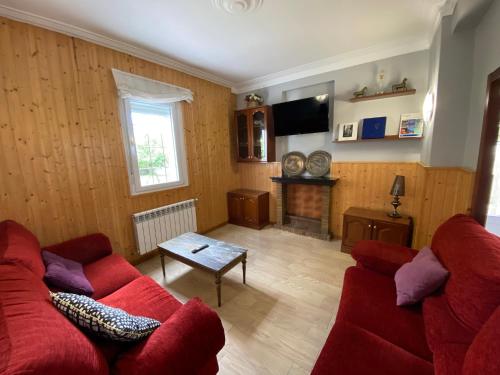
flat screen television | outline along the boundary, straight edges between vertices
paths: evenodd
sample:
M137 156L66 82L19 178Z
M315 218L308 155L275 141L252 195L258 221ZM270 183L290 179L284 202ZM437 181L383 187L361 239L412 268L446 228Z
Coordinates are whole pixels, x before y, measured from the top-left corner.
M274 120L275 136L281 136L322 132L329 132L329 100L328 95L319 95L319 96L276 104L272 106Z

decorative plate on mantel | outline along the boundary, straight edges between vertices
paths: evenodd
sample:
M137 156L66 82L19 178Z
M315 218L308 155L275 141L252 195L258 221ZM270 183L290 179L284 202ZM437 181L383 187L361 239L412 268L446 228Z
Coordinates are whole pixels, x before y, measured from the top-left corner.
M293 151L286 154L282 156L282 170L286 176L299 176L305 171L306 165L306 156L302 153L297 151Z
M325 175L330 171L331 159L331 154L325 151L320 150L312 152L307 158L306 163L306 169L312 176L317 177L321 177Z

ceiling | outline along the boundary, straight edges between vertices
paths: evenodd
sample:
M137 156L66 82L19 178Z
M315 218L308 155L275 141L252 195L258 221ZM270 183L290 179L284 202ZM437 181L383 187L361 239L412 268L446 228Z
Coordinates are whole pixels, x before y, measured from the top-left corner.
M248 13L231 14L213 5L217 2L231 2L252 4L257 0L77 0L0 0L0 14L87 39L152 60L231 87L236 93L334 69L427 48L443 7L450 7L450 0L263 0L260 7Z

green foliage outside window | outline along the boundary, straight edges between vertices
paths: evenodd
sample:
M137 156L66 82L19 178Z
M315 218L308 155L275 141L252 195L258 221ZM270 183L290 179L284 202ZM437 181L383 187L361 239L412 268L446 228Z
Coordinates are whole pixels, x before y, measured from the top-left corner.
M136 145L139 171L141 175L151 175L157 177L156 169L160 168L164 171L164 168L168 167L168 161L164 152L163 147L157 140L148 138L146 144Z

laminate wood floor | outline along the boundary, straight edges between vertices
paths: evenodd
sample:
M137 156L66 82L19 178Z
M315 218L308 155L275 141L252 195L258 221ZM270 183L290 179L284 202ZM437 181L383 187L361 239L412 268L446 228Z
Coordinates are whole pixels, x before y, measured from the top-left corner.
M141 272L152 277L180 300L184 302L197 295L219 313L225 330L226 345L218 355L220 374L282 374L286 375L309 374L326 339L337 312L345 269L355 263L350 256L340 252L340 241L328 242L305 237L268 227L260 231L228 224L207 234L211 237L236 244L248 249L247 284L242 284L242 267L237 266L227 273L222 279L222 306L218 308L213 276L165 257L167 278L163 279L159 257L153 258L137 266Z

